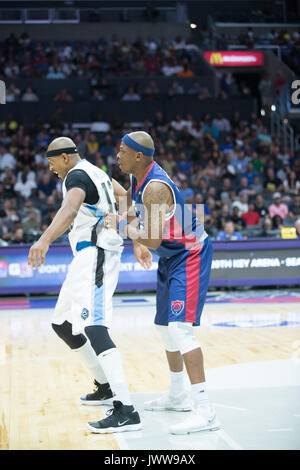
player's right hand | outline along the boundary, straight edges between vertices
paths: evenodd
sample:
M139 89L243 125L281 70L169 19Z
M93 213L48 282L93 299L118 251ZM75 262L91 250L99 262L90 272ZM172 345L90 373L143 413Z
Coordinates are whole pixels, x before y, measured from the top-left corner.
M150 269L152 262L152 255L148 248L141 244L137 242L133 242L133 247L135 256L137 260L141 265L144 269Z
M35 267L40 268L45 262L45 257L47 252L49 248L49 243L44 240L40 238L30 249L28 257L28 265L32 267L34 271L37 268Z

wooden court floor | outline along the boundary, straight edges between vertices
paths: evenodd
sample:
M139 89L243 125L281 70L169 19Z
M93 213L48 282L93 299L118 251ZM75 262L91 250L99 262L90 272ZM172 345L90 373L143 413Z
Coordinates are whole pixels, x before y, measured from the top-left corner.
M90 434L85 428L85 422L98 420L103 416L97 407L84 407L79 404L79 396L92 391L93 386L91 378L74 352L70 351L53 332L51 328L51 310L47 309L3 311L0 314L1 343L0 348L0 449L119 449L118 443L112 435L101 436ZM207 369L233 364L290 358L296 356L300 357L300 326L263 327L263 322L272 319L274 322L300 320L300 303L251 304L234 303L236 304L207 304L204 309L202 326L195 331L202 347ZM170 382L162 343L153 326L154 308L150 307L115 308L113 328L111 334L122 354L123 362L130 392L166 391ZM215 324L238 321L244 328L215 326ZM248 320L260 323L260 327L247 327Z

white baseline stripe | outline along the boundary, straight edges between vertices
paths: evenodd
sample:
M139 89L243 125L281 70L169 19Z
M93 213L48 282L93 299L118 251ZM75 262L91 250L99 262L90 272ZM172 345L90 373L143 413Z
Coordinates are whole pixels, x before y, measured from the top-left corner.
M247 409L238 407L227 405L216 403L214 401L214 405L218 407L229 409L240 411L245 411L245 412L249 410Z
M243 450L243 448L223 430L218 430L214 432L219 436L228 444L231 449L236 450Z

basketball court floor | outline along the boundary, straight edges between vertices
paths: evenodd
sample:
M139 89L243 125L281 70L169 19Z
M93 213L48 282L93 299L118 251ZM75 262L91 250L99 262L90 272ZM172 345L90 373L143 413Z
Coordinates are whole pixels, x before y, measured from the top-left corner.
M170 425L187 417L188 413L143 411L143 402L157 396L168 389L169 377L162 343L153 326L155 311L155 297L151 295L117 295L114 300L114 323L111 334L121 352L130 392L143 421L143 430L115 435L95 435L86 430L86 422L101 419L110 407L87 407L79 404L79 397L93 390L92 379L76 355L51 330L51 317L56 298L14 298L0 300L0 449L145 449L149 450L254 449L300 449L300 290L276 290L222 292L209 292L200 327L195 331L203 348L210 399L215 406L221 426L221 430L180 436L168 434L167 430Z

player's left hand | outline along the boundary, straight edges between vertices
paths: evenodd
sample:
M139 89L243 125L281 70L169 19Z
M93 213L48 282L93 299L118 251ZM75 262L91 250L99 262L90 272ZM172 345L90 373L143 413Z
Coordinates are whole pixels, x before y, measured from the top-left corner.
M28 258L28 265L32 267L34 271L37 268L35 267L40 268L45 262L45 257L47 252L49 248L49 243L42 239L40 239L30 248Z
M141 244L137 242L133 242L133 247L135 256L137 260L141 265L144 269L150 269L152 262L152 255L148 248Z
M104 217L104 227L108 229L112 229L117 231L117 227L119 222L122 218L119 214L106 213Z

